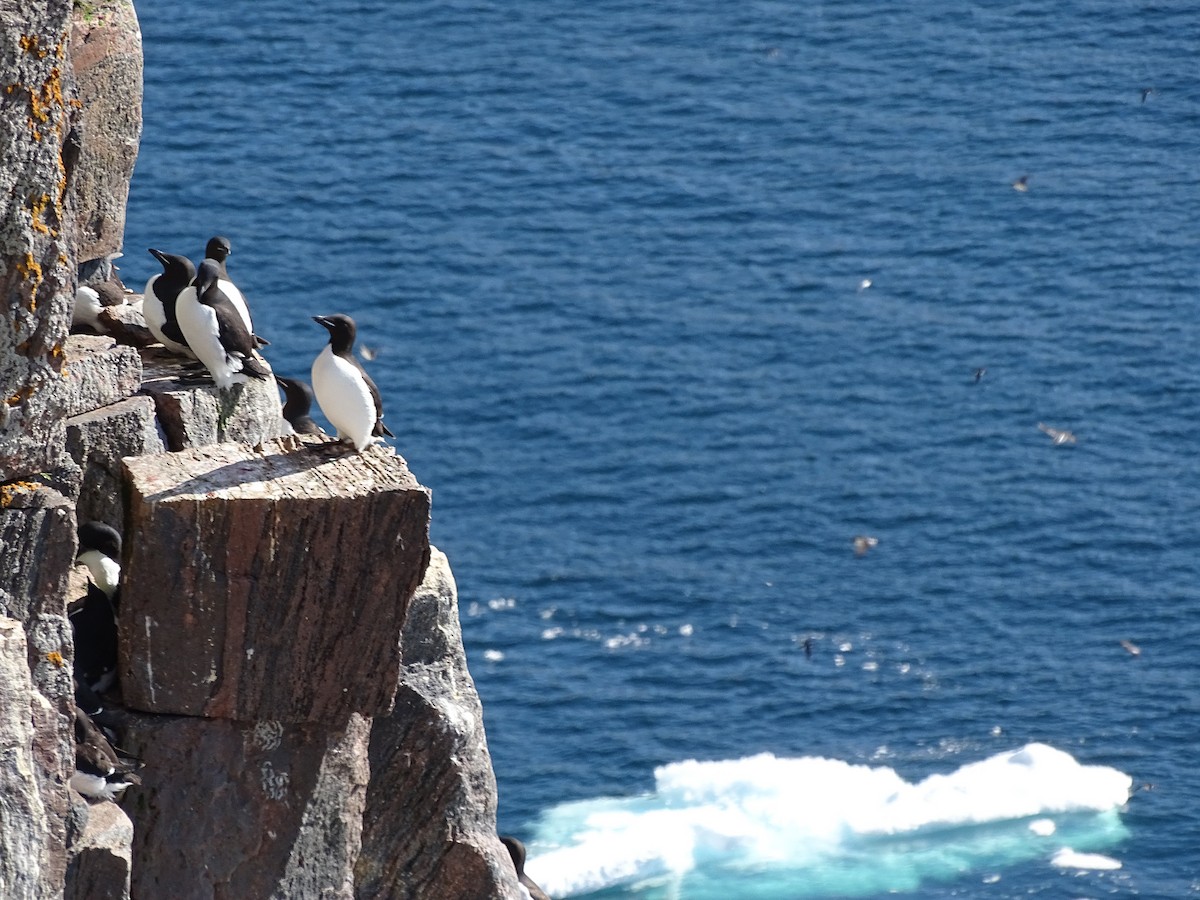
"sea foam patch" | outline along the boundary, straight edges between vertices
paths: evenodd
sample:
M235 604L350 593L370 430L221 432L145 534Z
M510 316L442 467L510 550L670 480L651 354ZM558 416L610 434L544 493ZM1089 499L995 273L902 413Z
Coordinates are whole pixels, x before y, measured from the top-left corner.
M738 896L746 896L747 879L755 885L753 896L831 896L914 889L926 880L956 877L1030 858L1050 858L1064 846L1087 849L1106 847L1126 835L1116 811L1129 799L1131 777L1109 767L1082 765L1067 753L1043 744L1031 744L910 784L893 770L813 757L786 759L767 754L729 761L673 763L655 770L655 793L637 798L592 800L561 805L543 813L527 865L529 873L553 897L575 897L618 886L669 886L684 900L728 897L736 878Z

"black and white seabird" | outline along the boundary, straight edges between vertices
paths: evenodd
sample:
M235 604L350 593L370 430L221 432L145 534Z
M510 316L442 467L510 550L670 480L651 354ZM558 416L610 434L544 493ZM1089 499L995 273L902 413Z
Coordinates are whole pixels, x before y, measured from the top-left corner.
M265 378L272 374L270 368L257 352L255 343L241 316L220 287L218 267L212 259L205 259L200 266L193 284L180 292L176 305L176 315L182 334L191 350L210 372L219 389L226 390L236 383L244 383L250 377Z
M115 600L120 578L120 564L122 548L122 538L115 528L105 523L96 521L82 523L77 530L78 544L77 561L87 566L93 582L111 599Z
M525 873L524 869L526 858L526 849L523 843L517 838L508 836L501 836L500 839L509 852L521 886L526 890L531 900L550 900L549 896Z
M121 537L112 527L100 522L88 522L78 528L79 546L77 561L87 566L91 576L86 597L69 615L75 648L74 675L78 683L89 691L97 693L107 690L116 678L117 655Z
M70 777L70 785L81 794L92 799L115 800L132 784L140 784L140 779L134 772L141 765L136 762L122 759L99 728L81 709L76 708L74 725L76 749L75 773Z
M150 248L149 252L159 261L163 268L163 272L152 276L147 282L143 296L143 314L148 327L157 340L171 352L195 358L180 330L176 316L176 302L181 291L192 283L196 274L196 267L187 257Z
M107 330L100 318L100 314L105 308L124 305L128 301L125 293L119 284L112 281L105 281L98 283L78 286L74 296L71 327L75 333L82 330L93 333L106 334Z
M338 438L350 441L360 453L380 436L394 436L384 423L381 399L377 386L352 354L357 331L354 320L344 313L328 316L316 316L312 318L330 332L330 342L315 359L311 372L313 389L322 412L337 431Z
M228 237L217 235L208 240L205 250L205 259L216 263L218 274L218 286L233 305L244 322L246 329L255 341L256 346L266 346L270 343L255 333L247 301L241 291L231 280L226 267L226 260L232 251Z
M284 419L289 423L296 434L323 434L323 431L311 417L310 413L313 400L313 392L309 385L302 380L288 378L276 375L276 380L285 392L285 401L282 412Z

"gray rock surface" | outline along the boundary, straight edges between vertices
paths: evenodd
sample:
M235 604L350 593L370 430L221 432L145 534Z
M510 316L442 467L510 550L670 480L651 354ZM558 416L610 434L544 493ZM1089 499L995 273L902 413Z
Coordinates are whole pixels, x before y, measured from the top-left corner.
M402 634L403 664L394 712L373 722L370 746L371 777L364 816L363 846L356 870L358 899L417 900L442 897L458 900L515 900L523 896L508 853L496 836L496 784L483 726L482 706L467 667L459 623L456 586L446 555L432 547L429 568L412 601Z
M153 399L143 396L135 396L68 419L66 431L67 447L74 460L83 470L82 487L76 504L77 518L80 522L95 520L106 522L124 533L123 477L122 458L165 452L166 447L156 419Z
M0 896L13 900L31 900L49 895L43 892L42 871L46 861L44 857L50 838L49 818L41 797L33 757L33 726L30 715L33 691L27 666L25 634L20 622L7 617L0 617L0 799Z
M290 430L283 419L278 387L273 379L253 379L226 392L219 391L211 381L185 380L184 360L157 346L142 351L143 371L142 392L154 399L160 424L164 432L169 450L176 451L219 443L236 441L252 445L289 434Z
M0 306L6 326L0 329L0 483L55 468L63 455L63 424L55 399L64 361L62 344L69 327L75 263L60 154L70 127L71 76L62 63L71 4L68 0L31 0L0 5L0 66L6 87L0 94L0 240Z
M132 893L137 897L194 900L257 898L350 900L368 775L369 721L354 715L341 725L286 725L277 721L241 722L198 718L131 714L125 740L130 750L146 760L142 786L128 792L123 804L134 824Z
M127 0L103 0L75 6L70 35L69 57L82 107L74 123L80 151L69 181L75 214L77 250L80 263L116 254L122 248L129 186L138 152L142 127L141 101L143 69L141 36L133 4Z
M67 869L64 900L129 900L132 860L133 824L121 808L112 802L100 801L88 806L86 827L71 849L71 858Z
M60 414L66 417L79 415L123 400L138 391L142 381L142 362L138 351L131 347L117 344L113 337L77 334L69 336L64 345L65 361L63 393L60 402Z

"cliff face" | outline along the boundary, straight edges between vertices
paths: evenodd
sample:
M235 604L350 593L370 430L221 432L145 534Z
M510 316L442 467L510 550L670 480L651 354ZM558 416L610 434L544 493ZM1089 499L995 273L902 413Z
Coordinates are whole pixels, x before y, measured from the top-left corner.
M67 334L75 284L104 281L121 243L126 197L140 130L141 43L131 3L70 4L64 0L34 0L0 8L0 65L11 88L0 93L0 203L6 204L0 234L0 548L0 897L168 897L516 898L522 896L506 851L495 836L495 787L479 704L462 649L454 584L446 558L428 544L429 498L400 457L378 447L362 455L288 436L275 387L262 381L226 392L178 380L178 367L158 350L121 345L106 337ZM68 786L75 762L71 668L74 649L66 606L82 592L74 564L77 523L96 518L124 532L119 668L126 710L119 718L125 749L143 758L142 784L128 789L121 804L86 800ZM394 543L388 552L364 555L365 535Z

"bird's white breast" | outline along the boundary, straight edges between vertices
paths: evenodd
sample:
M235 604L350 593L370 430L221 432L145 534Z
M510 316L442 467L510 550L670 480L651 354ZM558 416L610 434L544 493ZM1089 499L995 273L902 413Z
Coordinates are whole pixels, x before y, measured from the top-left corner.
M187 287L179 294L176 305L176 317L181 331L195 355L210 372L219 388L227 389L236 381L245 381L245 376L234 377L241 371L241 362L229 356L221 342L216 314L212 308L199 302L195 287Z
M373 442L372 432L376 419L375 405L368 386L357 369L334 354L327 345L313 363L311 374L314 393L321 410L337 431L339 436L351 440L357 450L362 450Z
M78 561L86 565L89 570L93 582L111 598L119 583L121 567L119 563L97 550L89 550L79 555Z

